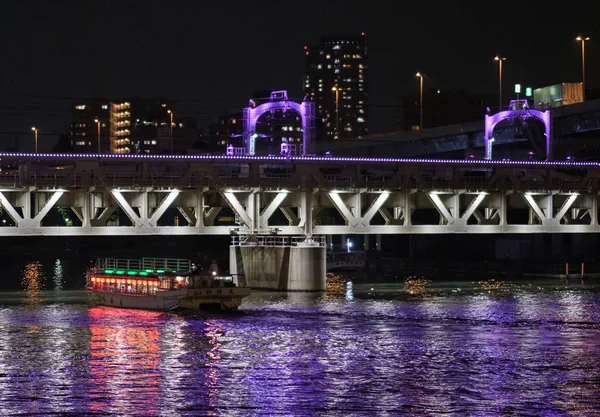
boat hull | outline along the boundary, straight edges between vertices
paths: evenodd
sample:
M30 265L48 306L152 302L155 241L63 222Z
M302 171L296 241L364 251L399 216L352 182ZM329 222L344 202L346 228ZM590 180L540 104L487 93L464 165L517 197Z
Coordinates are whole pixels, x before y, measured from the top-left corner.
M213 309L222 310L232 310L236 309L241 305L242 299L250 294L250 288L244 287L233 287L231 288L211 288L189 289L188 295L181 300L179 305L183 308L195 310Z
M89 290L98 298L98 303L102 305L123 308L140 309L162 311L166 311L174 309L178 307L182 298L186 296L188 290L181 290L167 291L154 295L143 295Z

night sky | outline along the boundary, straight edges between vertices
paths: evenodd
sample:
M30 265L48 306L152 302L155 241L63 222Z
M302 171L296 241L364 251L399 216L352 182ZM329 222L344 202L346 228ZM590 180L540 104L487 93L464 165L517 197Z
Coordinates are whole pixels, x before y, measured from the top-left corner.
M596 1L555 2L508 2L504 4L482 1L467 5L463 2L299 1L212 2L196 1L147 1L143 2L25 1L4 2L0 15L0 124L0 149L13 146L16 140L22 150L32 150L30 126L35 125L41 130L40 151L48 150L55 144L56 135L68 129L72 105L77 98L100 96L115 98L139 96L159 96L186 101L179 106L203 125L221 113L240 110L256 90L287 89L291 96L300 98L304 65L303 45L317 44L321 35L366 33L369 50L370 128L372 132L390 131L401 97L419 91L415 71L426 73L425 88L495 94L497 90L497 63L492 59L497 53L507 57L504 67L505 99L516 82L536 88L562 82L581 82L581 45L573 39L581 33L592 38L586 45L586 75L588 88L600 88L600 33L598 21L600 3Z

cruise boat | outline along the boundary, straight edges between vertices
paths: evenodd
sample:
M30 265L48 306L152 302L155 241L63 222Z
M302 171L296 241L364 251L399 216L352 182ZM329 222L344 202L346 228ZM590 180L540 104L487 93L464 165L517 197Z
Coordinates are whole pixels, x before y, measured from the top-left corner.
M196 268L189 259L161 258L123 259L109 258L99 258L94 266L87 274L87 288L97 297L99 304L107 306L165 311L181 307L197 309L207 306L229 309L237 308L241 303L242 298L250 294L250 288L238 287L232 276L222 277L212 273L203 275L196 273Z
M183 308L197 310L229 310L236 309L241 305L242 299L250 294L250 288L246 287L238 287L232 275L218 275L216 271L212 271L211 273L191 276L188 288L187 295L181 300L180 305Z

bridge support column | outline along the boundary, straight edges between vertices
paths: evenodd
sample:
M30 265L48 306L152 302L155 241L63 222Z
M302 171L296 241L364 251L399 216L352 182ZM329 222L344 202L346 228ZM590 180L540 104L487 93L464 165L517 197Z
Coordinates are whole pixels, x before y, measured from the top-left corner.
M326 261L326 253L325 240L321 237L315 240L309 238L297 244L291 239L282 237L257 236L249 235L237 245L230 246L230 273L237 274L239 282L256 289L268 289L284 291L325 291Z

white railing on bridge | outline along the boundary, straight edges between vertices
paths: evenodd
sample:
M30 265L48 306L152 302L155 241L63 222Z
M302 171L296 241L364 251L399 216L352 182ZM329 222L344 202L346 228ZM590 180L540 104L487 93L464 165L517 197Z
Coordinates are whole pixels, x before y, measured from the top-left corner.
M308 238L304 236L279 236L273 235L269 236L259 235L233 235L231 243L232 246L278 246L282 247L287 246L315 246L326 247L326 237L321 235L317 236L316 235Z

